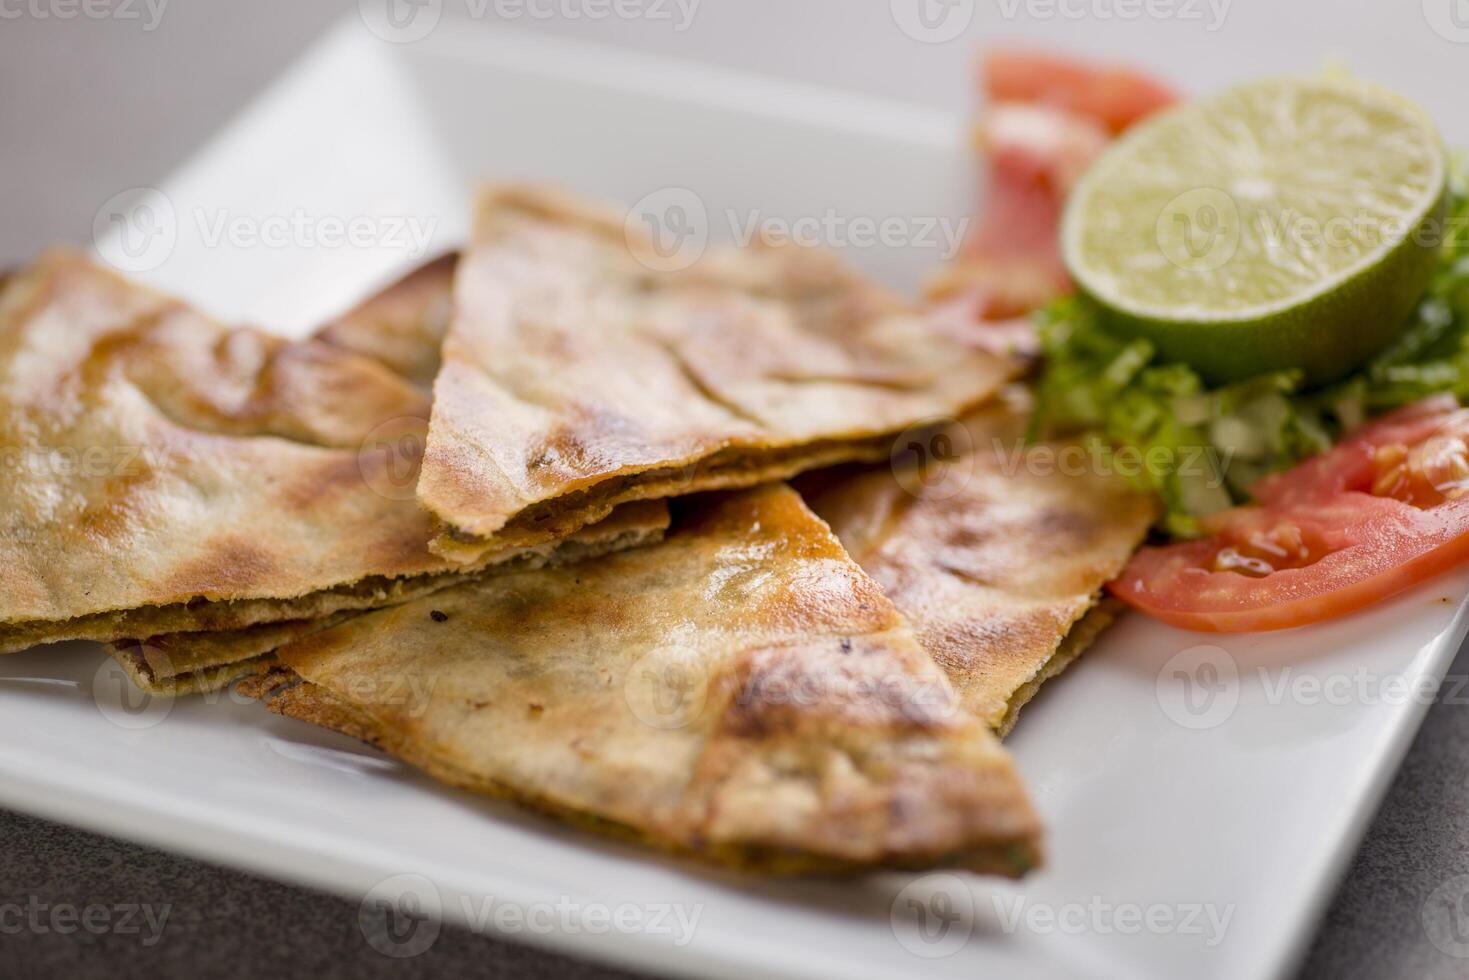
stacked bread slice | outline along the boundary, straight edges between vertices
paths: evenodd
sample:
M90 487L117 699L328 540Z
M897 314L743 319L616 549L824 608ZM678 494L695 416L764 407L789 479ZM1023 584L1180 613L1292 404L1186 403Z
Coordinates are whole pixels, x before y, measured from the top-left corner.
M467 248L416 271L301 342L225 326L66 252L51 253L0 286L0 448L16 461L0 521L0 650L67 639L104 640L140 685L163 697L242 681L276 711L357 736L455 785L514 798L581 824L728 864L775 871L945 866L1018 875L1040 861L1040 825L999 737L1042 681L1067 665L1106 622L1099 591L1145 534L1154 505L1114 475L1041 468L1018 437L1025 406L1002 394L1024 365L968 343L823 251L773 246L711 251L688 269L662 270L618 213L539 187L491 187L481 195Z

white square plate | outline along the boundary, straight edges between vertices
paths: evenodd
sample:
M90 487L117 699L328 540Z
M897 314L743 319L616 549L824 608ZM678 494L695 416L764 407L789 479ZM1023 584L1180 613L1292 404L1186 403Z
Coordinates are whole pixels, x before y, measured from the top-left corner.
M606 842L497 803L452 792L348 740L278 717L227 695L174 702L128 703L119 678L88 644L36 651L0 660L0 804L359 898L385 879L414 874L451 920L469 923L501 904L556 913L496 920L516 937L656 971L721 976L1144 977L1241 978L1277 976L1290 968L1464 633L1469 571L1460 571L1351 619L1286 634L1208 639L1130 616L1028 708L1011 742L1049 828L1050 867L1017 885L968 876L881 875L855 882L750 880ZM416 258L406 228L428 231L421 250L450 246L463 234L472 184L483 176L546 178L628 204L665 187L692 189L720 237L730 237L725 216L877 218L966 215L970 164L963 119L926 109L507 31L446 29L413 46L380 43L354 19L342 25L149 201L152 238L102 243L152 282L190 297L215 313L298 334ZM873 274L908 288L938 256L920 247L853 250ZM690 939L666 919L639 930L602 923L600 911L673 905L699 919ZM376 220L364 245L335 247L310 237L363 215ZM296 225L274 244L251 243L283 219Z

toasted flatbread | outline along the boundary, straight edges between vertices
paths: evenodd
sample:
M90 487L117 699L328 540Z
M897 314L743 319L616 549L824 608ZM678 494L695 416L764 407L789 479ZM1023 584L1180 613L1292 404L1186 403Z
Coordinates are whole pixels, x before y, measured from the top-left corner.
M156 696L176 697L219 689L238 679L262 672L274 664L273 651L289 642L345 621L357 611L343 610L320 618L270 622L235 630L169 633L144 639L122 639L108 645L108 654L122 666L136 686ZM439 347L448 323L456 253L449 253L411 271L317 330L313 338L372 358L427 392L439 365Z
M456 786L517 800L595 828L728 864L777 871L944 866L1018 875L1039 861L1039 825L1011 761L983 723L958 707L949 684L889 602L790 488L773 485L681 502L666 541L577 566L482 578L394 608L365 614L276 651L283 667L250 689L270 696L273 710L359 737Z
M455 275L454 317L445 342L418 497L443 524L432 549L457 561L475 561L488 549L537 544L600 519L619 503L758 483L845 460L884 458L893 435L921 420L957 414L988 399L1018 366L1002 357L961 344L892 295L870 284L827 251L790 246L711 251L687 270L656 271L638 257L656 254L653 244L619 214L546 190L498 186L479 199L474 234Z
M852 556L877 582L911 624L921 644L945 670L965 706L1003 736L1014 726L1019 710L1045 681L1068 666L1118 613L1115 604L1100 603L1102 585L1119 573L1157 516L1157 503L1083 446L1071 444L1021 446L1029 404L1013 398L1004 405L969 418L949 432L947 445L956 458L931 465L926 474L884 468L818 474L800 486L814 510L827 521Z
M72 252L54 251L8 281L0 295L0 459L9 473L0 491L0 653L63 639L117 640L184 631L234 630L264 623L321 618L342 610L371 608L438 589L477 567L447 563L426 548L432 525L412 499L428 405L427 394L371 358L318 341L288 342L250 329L227 329L176 300L132 284ZM655 538L667 522L658 505L614 526L593 552ZM478 564L558 561L558 541L533 548L488 552Z
M440 347L449 327L452 308L453 280L459 253L451 252L421 266L320 328L313 336L323 342L372 357L423 390L430 391L440 366Z
M174 632L139 640L119 640L108 645L108 651L138 687L156 696L175 697L221 689L239 678L250 676L273 664L272 652L285 644L336 625L362 612L359 608L339 610L317 618L264 623L235 630ZM487 575L574 563L628 547L647 544L660 538L668 523L668 509L662 501L646 501L621 506L603 521L560 542L552 552L526 551L516 558L494 564L478 572L436 578L441 588L475 574ZM381 603L377 608L436 590L406 592Z
M340 611L318 619L265 623L241 629L217 632L188 632L168 634L144 640L119 640L107 645L107 652L124 670L138 688L158 697L179 697L223 689L240 679L266 671L276 663L272 652L288 643L342 622L359 613L355 611Z

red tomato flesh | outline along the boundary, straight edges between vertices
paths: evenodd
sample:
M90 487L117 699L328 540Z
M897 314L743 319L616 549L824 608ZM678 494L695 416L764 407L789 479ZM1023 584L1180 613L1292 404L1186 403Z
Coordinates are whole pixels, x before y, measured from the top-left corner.
M1092 64L1061 56L1014 50L991 53L984 63L982 85L992 100L1022 102L1053 107L1096 120L1115 135L1142 118L1176 101L1178 97L1170 88L1143 74L1115 66Z
M1388 597L1469 560L1469 412L1459 408L1451 397L1439 397L1410 406L1358 429L1333 449L1263 481L1253 491L1262 504L1225 512L1207 519L1208 538L1142 549L1109 589L1127 603L1167 623L1184 628L1220 632L1260 631L1293 627L1341 616Z
M981 321L1000 321L1023 316L1072 289L1060 255L1058 240L1061 213L1070 189L1116 134L1143 117L1175 100L1172 91L1140 74L1116 67L1092 65L1054 56L1014 51L991 53L983 65L983 84L990 104L979 127L979 143L988 162L984 191L985 211L956 262L935 279L932 290L935 299L970 298Z

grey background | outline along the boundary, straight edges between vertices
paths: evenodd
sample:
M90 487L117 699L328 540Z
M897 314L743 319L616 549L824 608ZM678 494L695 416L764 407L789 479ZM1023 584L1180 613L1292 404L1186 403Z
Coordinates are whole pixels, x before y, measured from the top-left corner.
M170 0L155 23L143 0L106 17L61 17L66 0L0 0L0 263L20 262L50 242L88 244L95 209L117 190L156 182L201 144L351 4L329 0ZM411 960L389 960L366 944L352 903L0 811L0 902L168 903L172 909L160 941L145 948L137 936L24 932L0 936L0 977L234 976L617 976L609 971L450 928L428 952ZM1451 958L1434 947L1420 922L1423 903L1444 881L1469 872L1469 714L1461 704L1435 703L1321 926L1301 976L1310 978L1461 977L1469 973L1469 960ZM678 37L655 25L524 20L518 26L600 36L630 45L957 108L965 103L970 47L986 40L987 21L953 44L920 46L895 37L885 2L875 0L703 0L694 29ZM1340 1L1331 6L1341 17L1303 25L1316 41L1312 59L1336 50L1368 74L1378 68L1411 89L1415 80L1464 77L1466 49L1423 35L1417 3ZM1155 60L1177 66L1186 85L1286 65L1300 54L1284 42L1276 49L1231 50L1226 34L1180 31ZM1122 31L1123 24L1026 23L1008 22L1009 34L1083 45L1082 35ZM1347 37L1361 37L1363 19L1384 23L1383 42L1369 51L1350 50ZM1281 16L1279 2L1240 0L1230 17ZM1464 91L1439 85L1424 97L1452 108ZM1469 651L1462 651L1451 673L1469 676Z

